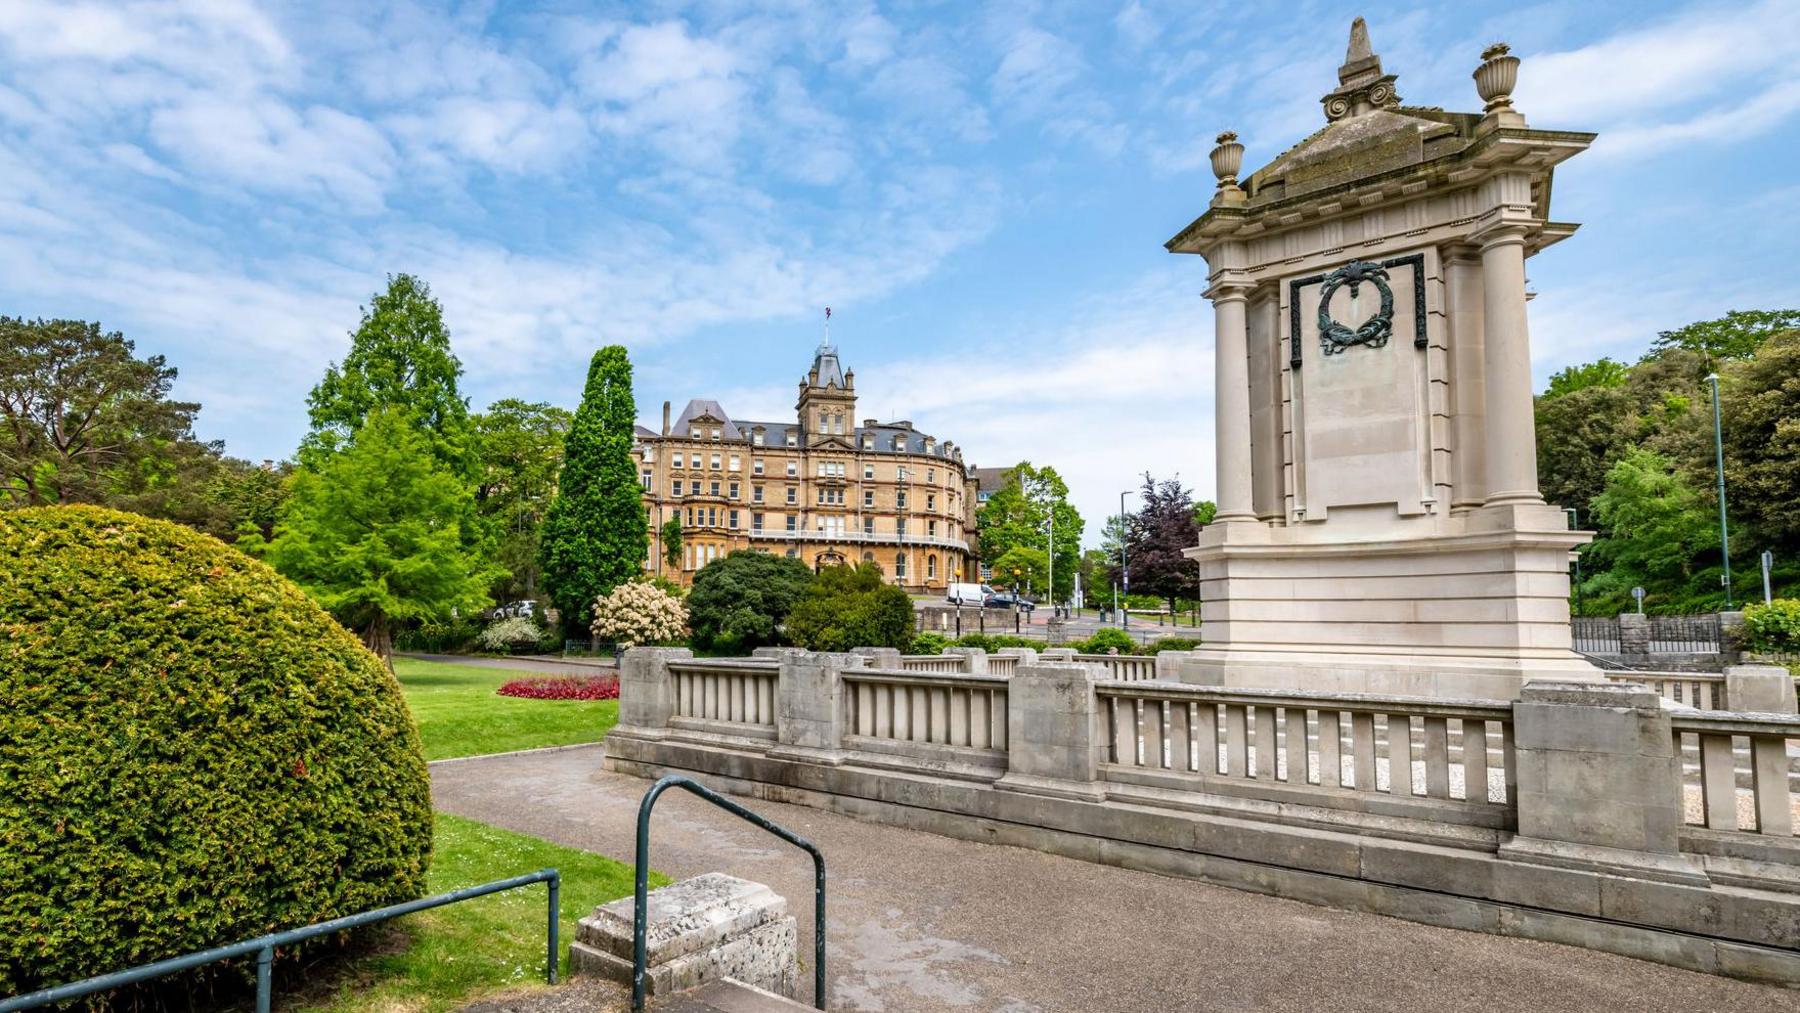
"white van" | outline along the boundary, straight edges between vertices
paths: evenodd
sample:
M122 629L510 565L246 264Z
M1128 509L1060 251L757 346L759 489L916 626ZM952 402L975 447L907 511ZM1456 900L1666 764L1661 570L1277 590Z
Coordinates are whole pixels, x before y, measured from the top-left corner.
M981 608L987 595L995 593L991 587L977 583L952 583L947 588L946 603L952 605L971 606Z

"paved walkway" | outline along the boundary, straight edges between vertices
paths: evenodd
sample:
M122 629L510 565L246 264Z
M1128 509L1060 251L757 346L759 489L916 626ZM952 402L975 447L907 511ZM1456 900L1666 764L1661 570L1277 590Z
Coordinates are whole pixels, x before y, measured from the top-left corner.
M778 803L746 803L818 844L829 861L829 1005L833 1010L956 1011L1392 1010L1571 1011L1788 1011L1800 1008L1800 994L1559 945L1421 926L1011 848L959 841ZM434 800L440 809L631 861L636 808L647 782L601 770L601 745L433 765ZM716 869L768 884L790 901L804 942L811 937L812 869L805 855L687 794L672 791L657 804L651 865L679 879Z

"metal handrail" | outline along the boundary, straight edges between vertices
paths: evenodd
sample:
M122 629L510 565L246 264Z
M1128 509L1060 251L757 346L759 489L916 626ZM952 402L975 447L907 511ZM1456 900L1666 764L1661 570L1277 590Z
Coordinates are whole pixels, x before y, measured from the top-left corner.
M547 980L551 985L557 982L560 875L558 869L548 868L528 874L461 889L205 950L0 1000L0 1013L29 1009L188 970L229 959L257 954L257 1013L270 1011L274 949L313 938L540 882L548 883L547 948Z
M657 780L645 794L640 804L636 837L636 860L633 935L633 979L632 1010L636 1013L645 1008L647 948L647 887L650 815L657 799L668 788L679 787L806 851L812 856L815 869L815 987L815 1007L824 1010L826 993L825 960L826 875L823 854L812 843L686 776L670 775Z

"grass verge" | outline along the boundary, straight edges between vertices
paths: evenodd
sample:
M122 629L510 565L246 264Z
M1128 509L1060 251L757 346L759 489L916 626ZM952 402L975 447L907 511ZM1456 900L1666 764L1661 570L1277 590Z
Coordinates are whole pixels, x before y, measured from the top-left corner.
M358 954L332 959L308 972L313 981L299 986L301 993L281 1003L285 1008L332 1013L403 1010L415 1013L452 1009L490 992L526 988L544 983L546 886L537 885L423 912L392 923L396 927ZM562 875L559 919L562 947L562 971L567 974L567 943L574 938L575 922L598 904L628 895L632 889L632 867L608 858L440 812L436 816L429 892L434 894L555 866ZM667 878L652 872L651 886L667 884Z
M618 719L618 701L572 701L527 699L499 696L496 691L504 681L542 673L395 658L395 671L419 729L427 760L433 760L560 745L598 742Z

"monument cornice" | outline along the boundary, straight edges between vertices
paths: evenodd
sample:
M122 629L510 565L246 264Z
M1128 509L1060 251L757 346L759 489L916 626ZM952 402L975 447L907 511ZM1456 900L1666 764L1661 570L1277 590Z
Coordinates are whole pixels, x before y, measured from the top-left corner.
M1588 132L1499 127L1480 136L1465 147L1431 160L1395 168L1300 194L1259 199L1254 194L1242 203L1216 203L1164 244L1168 252L1204 254L1218 242L1251 234L1264 236L1362 213L1392 201L1406 199L1447 183L1460 188L1478 185L1484 180L1512 171L1521 171L1548 181L1552 167L1587 148L1598 134ZM1540 203L1547 204L1547 192Z

